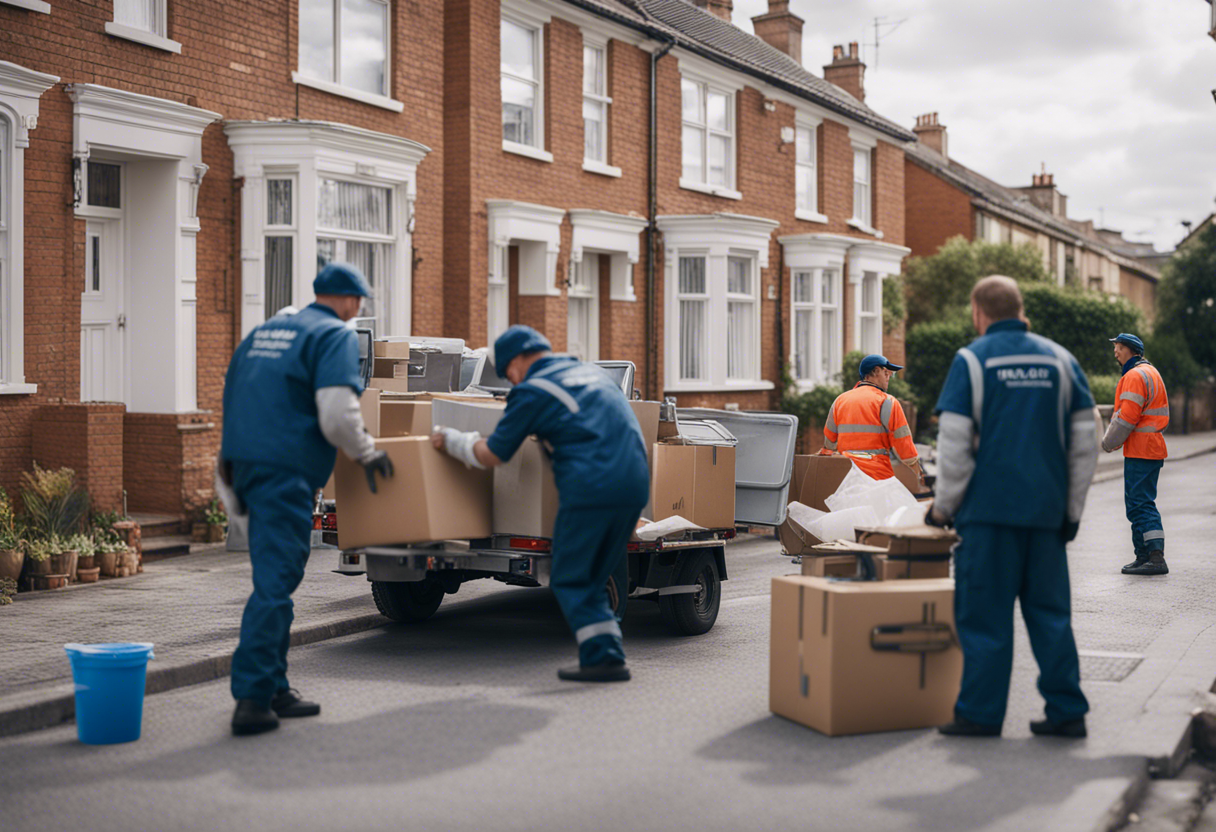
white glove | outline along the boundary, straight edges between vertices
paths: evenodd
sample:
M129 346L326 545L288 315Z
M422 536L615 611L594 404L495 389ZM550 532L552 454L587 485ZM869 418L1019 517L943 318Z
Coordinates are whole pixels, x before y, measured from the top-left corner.
M449 455L464 464L468 468L485 469L485 465L478 461L474 452L474 446L482 437L478 431L463 432L455 429L435 425L433 432L442 434L444 438L444 448Z

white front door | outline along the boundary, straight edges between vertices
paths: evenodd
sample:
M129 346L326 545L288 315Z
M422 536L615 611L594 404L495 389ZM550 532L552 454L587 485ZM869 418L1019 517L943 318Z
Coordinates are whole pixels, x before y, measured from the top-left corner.
M586 253L581 262L573 264L568 294L568 352L583 361L598 361L599 325L598 287L599 283L599 254Z
M123 267L122 224L120 219L87 220L86 232L84 288L81 301L81 401L124 401L125 365L124 341L126 324L123 300Z

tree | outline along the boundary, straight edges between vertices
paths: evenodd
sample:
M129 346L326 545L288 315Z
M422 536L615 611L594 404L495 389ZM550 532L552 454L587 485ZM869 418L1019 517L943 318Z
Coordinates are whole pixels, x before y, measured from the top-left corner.
M940 320L968 307L971 290L980 278L993 274L1003 274L1021 282L1046 282L1050 278L1043 265L1041 251L1032 245L993 244L981 241L971 242L960 236L949 239L933 256L909 258L905 268L904 281L906 287L909 329L921 322Z
M1179 349L1184 345L1190 357L1209 373L1216 372L1216 226L1209 226L1193 242L1177 252L1166 264L1159 287L1156 326L1156 332L1179 334L1184 344L1164 344L1183 365L1187 364L1187 355Z
M1087 375L1118 374L1119 369L1114 359L1110 338L1122 332L1144 332L1144 320L1140 311L1124 298L1086 290L1060 288L1049 284L1021 286L1027 316L1033 331L1062 345L1072 353Z

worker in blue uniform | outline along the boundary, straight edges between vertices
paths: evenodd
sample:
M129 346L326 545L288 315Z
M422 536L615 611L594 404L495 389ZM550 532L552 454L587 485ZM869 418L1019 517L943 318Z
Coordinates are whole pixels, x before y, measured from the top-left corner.
M639 424L619 386L600 368L568 356L552 354L549 341L533 328L516 325L505 331L493 345L494 366L513 383L504 413L493 434L484 440L477 433L436 426L432 442L469 467L488 468L510 460L527 436L535 435L549 446L559 502L552 546L553 561L550 585L579 646L579 664L559 670L560 679L591 682L628 681L618 615L628 594L627 545L650 494L647 455ZM619 602L615 611L608 590L610 576Z
M310 549L314 496L333 470L337 447L364 466L372 492L376 473L391 477L393 465L365 431L357 401L363 387L360 375L357 336L345 323L358 314L363 300L371 294L367 281L355 267L331 263L318 274L313 285L316 301L299 312L276 315L254 329L235 350L225 378L222 445L215 484L231 515L247 514L253 589L242 618L239 643L232 660L231 691L237 702L231 726L236 735L258 734L278 727L278 718L317 715L321 706L304 700L287 683L286 666L293 610L291 596L303 576Z
M1098 456L1094 404L1087 379L1072 354L1055 342L1029 332L1018 285L1008 277L990 276L978 282L971 295L973 323L982 336L957 353L937 404L939 421L937 496L927 521L938 526L953 522L961 538L955 552L955 620L964 657L963 676L953 722L938 729L946 735L1000 736L1005 715L1013 656L1013 608L1018 598L1040 674L1037 687L1046 701L1045 719L1029 723L1033 734L1084 737L1088 704L1079 684L1079 660L1071 626L1069 577L1065 545L1075 537Z

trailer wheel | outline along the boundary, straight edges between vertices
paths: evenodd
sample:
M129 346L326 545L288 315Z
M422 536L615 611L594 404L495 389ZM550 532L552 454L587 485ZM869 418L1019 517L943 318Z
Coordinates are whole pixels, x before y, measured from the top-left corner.
M372 595L378 609L381 614L394 621L402 623L416 623L426 620L434 614L442 602L445 593L443 587L437 580L423 580L425 581L399 582L372 581Z
M698 585L698 592L659 596L659 604L661 613L666 623L677 632L684 635L698 635L706 633L713 627L719 610L721 598L721 585L716 561L712 550L701 549L683 554L672 572L671 586Z

